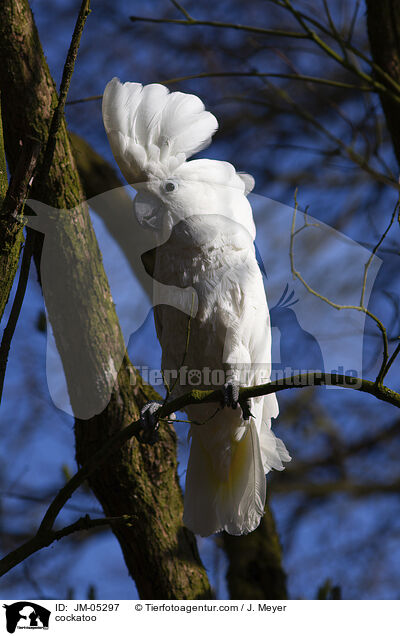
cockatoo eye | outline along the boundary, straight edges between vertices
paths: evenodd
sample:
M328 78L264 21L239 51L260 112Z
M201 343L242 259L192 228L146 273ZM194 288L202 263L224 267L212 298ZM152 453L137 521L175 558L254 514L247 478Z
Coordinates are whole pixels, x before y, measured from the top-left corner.
M166 181L164 185L164 190L169 193L174 191L177 190L178 186L176 182L172 181Z

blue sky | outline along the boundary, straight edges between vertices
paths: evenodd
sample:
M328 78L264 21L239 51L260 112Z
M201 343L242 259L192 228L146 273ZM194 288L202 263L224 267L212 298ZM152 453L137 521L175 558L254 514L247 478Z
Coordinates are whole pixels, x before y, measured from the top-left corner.
M307 500L306 510L302 510L303 495L294 488L293 492L278 494L279 473L267 481L282 542L291 598L313 598L327 577L342 588L343 598L397 598L400 569L400 550L398 540L398 501L395 495L376 493L362 499L340 491L330 497ZM53 405L46 378L46 334L35 328L43 305L36 273L32 266L28 289L12 346L1 409L3 433L1 481L3 528L22 536L32 531L45 509L45 503L75 468L73 419ZM201 71L202 57L180 54L192 34L179 27L171 27L166 43L160 35L161 29L128 22L130 13L144 13L143 2L95 2L86 26L70 92L71 100L101 94L107 81L117 74L122 80L146 82ZM93 584L97 598L136 598L136 588L128 575L118 545L111 532L104 530L83 541L77 536L42 551L0 581L0 595L4 598L85 598ZM391 426L396 417L395 408L347 390L317 390L305 394L304 403L291 415L292 396L283 391L279 397L281 413L276 429L297 461L311 461L331 451L333 442L354 443ZM378 194L375 201L353 165L335 157L313 185L299 183L299 199L302 210L308 204L313 218L330 225L353 200L356 211L340 231L357 243L372 246L387 224L395 197L389 190ZM278 181L270 182L262 176L270 163L285 173L304 164L304 171L318 170L309 153L268 148L269 136L255 144L250 122L244 118L240 136L229 139L222 132L201 156L234 161L236 167L256 174L256 195L277 201L282 214L290 214L294 195ZM54 2L31 2L53 78L59 83L78 5L61 0ZM346 460L346 474L356 483L389 483L396 477L400 443L395 437L389 446L378 447ZM298 253L302 268L319 284L326 283L330 291L354 288L354 272L336 244L329 244L314 268L313 255L304 249ZM118 297L117 307L129 322L129 311L135 311L130 300L137 286L115 242L108 236L103 224L95 215L92 220ZM395 254L379 252L382 264L371 281L371 309L381 312L397 334L396 303L400 295ZM265 281L267 296L276 302L288 279L280 267L287 255L287 245L278 254L260 200L253 199L258 232L257 242L270 278ZM66 107L69 127L84 137L115 166L102 125L100 101ZM150 315L143 328L130 339L129 352L134 363L156 367L160 362L160 349ZM226 558L212 538L199 541L201 554L219 598L228 598L224 577ZM223 124L236 108L201 80L192 80L179 88L198 93ZM61 516L60 523L68 523L87 510L102 514L94 497L85 491L77 493ZM325 140L298 132L289 117L282 126L293 145L324 146ZM376 338L368 335L363 344L364 372L371 378L378 363L374 356ZM188 451L186 424L177 424L181 478L183 484ZM249 4L245 17L239 4L234 2L232 19L259 20L259 3ZM198 36L203 46L218 55L220 43L214 31L202 30ZM312 473L310 481L318 484L342 478L323 466ZM304 330L319 332L315 314L302 316L299 302L295 313ZM159 16L168 3L160 0L146 3L146 13ZM359 98L346 102L347 116L358 119ZM222 44L231 47L240 42L240 34L231 31ZM214 19L223 19L229 2L212 9ZM319 409L326 428L315 430L315 410ZM398 365L394 365L387 381L397 387ZM347 186L336 188L334 179L349 173ZM320 328L330 325L336 319L320 315ZM259 52L257 65L268 64L268 53ZM346 134L334 118L330 123L337 134ZM396 170L390 149L385 150L387 162ZM301 62L312 67L315 62L307 54ZM199 17L209 11L203 6L195 8ZM275 233L278 237L287 231L286 222ZM22 497L43 497L43 504ZM389 237L389 246L395 244L395 229ZM238 88L233 82L229 87L231 93ZM11 307L9 302L2 327Z

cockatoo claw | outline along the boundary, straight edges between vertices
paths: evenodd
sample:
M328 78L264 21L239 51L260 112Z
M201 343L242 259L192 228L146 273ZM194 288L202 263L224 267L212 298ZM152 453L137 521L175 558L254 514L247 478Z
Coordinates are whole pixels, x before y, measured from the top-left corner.
M254 417L251 411L251 399L239 401L239 384L232 380L229 380L223 387L223 401L222 403L224 407L227 406L236 409L239 404L242 410L243 419L248 420L252 417Z
M141 442L153 445L158 441L159 437L158 428L159 430L159 420L157 414L161 407L161 404L157 402L149 402L140 410L140 422L142 427L141 438Z
M251 412L251 399L250 399L243 401L239 402L240 406L242 410L243 420L249 420L252 416L254 419L254 415Z
M230 380L224 384L223 389L223 401L222 403L224 407L227 406L236 409L238 405L239 401L239 385L232 380Z

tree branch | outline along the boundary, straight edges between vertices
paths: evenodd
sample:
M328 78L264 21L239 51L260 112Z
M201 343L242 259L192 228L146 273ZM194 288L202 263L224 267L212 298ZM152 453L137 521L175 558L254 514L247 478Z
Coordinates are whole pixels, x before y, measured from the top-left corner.
M18 217L21 212L30 187L40 151L40 143L36 140L28 138L22 147L19 158L8 189L3 186L4 199L0 194L0 315L1 319L9 297L18 266L23 239L23 225ZM4 161L1 162L0 169L2 173L2 184L7 184L7 176L1 130L0 131L0 155L3 154ZM7 349L6 358L2 358L0 365L0 403L4 377L6 360L8 353ZM17 321L18 316L14 313Z
M176 24L188 26L208 26L220 28L226 28L273 36L294 38L301 39L308 39L308 36L304 34L291 31L287 31L276 29L269 29L247 25L207 20L197 20L192 18L188 20L161 18L157 18L138 16L130 16L130 20L133 22L144 22L157 23L161 24L166 23Z
M314 290L305 280L295 266L294 259L294 236L307 227L307 223L295 232L295 225L298 206L297 199L297 190L295 196L295 204L293 212L290 240L290 259L291 271L294 277L298 279L310 293L335 309L340 310L354 310L363 313L371 318L375 323L381 332L383 348L382 359L382 363L375 382L378 386L382 383L385 373L385 368L388 362L388 344L387 331L382 321L364 306L364 304L356 305L346 305L333 302L330 299ZM364 293L366 282L366 275L372 259L372 255L365 267L364 279L363 281L361 299L364 300ZM383 236L383 241L393 222L396 211L398 207L398 202L394 210L391 221ZM377 250L380 244L382 241L378 243Z
M375 382L340 374L329 374L317 372L311 372L283 378L274 382L251 387L241 387L239 393L239 401L244 402L248 399L277 392L288 389L327 385L338 387L349 388L370 394L377 398L400 408L400 394L384 386L377 386ZM110 437L106 442L77 472L60 490L52 502L43 518L36 536L50 532L59 513L67 501L82 483L103 465L106 459L129 440L135 436L140 443L142 430L140 419L136 420ZM219 389L206 391L200 390L193 390L161 406L158 415L161 420L189 405L208 403L222 403L223 397L223 391ZM32 539L25 544L28 548L21 547L0 561L0 576L16 565L14 553L23 555L25 549L32 550Z
M183 76L160 81L159 83L166 85L194 79L210 78L215 77L261 77L294 80L326 85L336 88L341 88L365 91L370 92L374 90L370 85L355 85L322 77L309 76L298 73L266 73L254 71L231 71L222 71L220 72L207 72ZM72 102L68 104L77 103L78 99ZM87 101L95 98L86 98Z
M11 222L13 218L18 222L17 216L21 213L30 188L40 152L41 145L38 140L28 138L22 146L22 150L8 189L2 205L0 213L3 218L7 218Z
M394 494L398 495L400 491L400 479L391 483L355 483L346 479L342 480L329 481L318 483L294 481L285 480L280 483L274 481L274 490L280 493L301 492L307 497L313 498L324 497L338 492L342 492L355 497L360 497L369 496L375 493Z
M58 530L52 530L40 531L33 537L18 548L7 555L0 563L0 576L23 562L28 558L42 549L49 546L53 543L74 533L83 530L87 531L94 528L105 526L114 526L118 524L124 524L128 526L138 519L129 515L125 515L120 517L108 517L92 519L88 514L73 523L65 527Z
M332 58L344 68L356 75L361 79L371 85L372 89L386 95L395 102L400 103L400 85L382 69L350 43L342 40L336 30L331 32L313 19L294 9L290 3L277 0L268 0L281 7L285 8L294 16L304 31L298 32L272 29L219 21L189 19L185 20L179 19L157 18L138 16L130 16L132 22L140 21L163 24L168 23L190 26L209 26L218 28L239 30L263 35L303 39L313 41L327 56ZM305 20L313 24L346 48L369 64L374 70L386 80L386 84L379 82L350 62L346 56L341 57L314 31L308 27Z
M33 237L31 232L29 232L25 243L17 289L8 321L3 333L0 349L0 404L2 399L5 375L7 366L9 351L22 306L24 298L29 275L30 266L33 249Z
M45 179L49 171L53 158L57 140L57 135L62 123L64 115L64 109L70 85L79 48L81 38L85 24L90 12L90 0L83 0L80 9L76 22L70 45L64 66L63 73L58 98L58 102L52 117L47 143L41 168L41 177Z

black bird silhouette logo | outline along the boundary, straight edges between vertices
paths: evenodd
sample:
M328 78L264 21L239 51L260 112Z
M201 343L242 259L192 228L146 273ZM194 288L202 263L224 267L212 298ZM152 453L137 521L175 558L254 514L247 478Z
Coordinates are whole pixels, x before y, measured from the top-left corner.
M6 627L8 632L12 634L14 633L17 627L22 628L27 628L48 629L49 619L51 612L45 608L37 604L30 601L21 601L9 605L5 604L3 606L6 611Z

